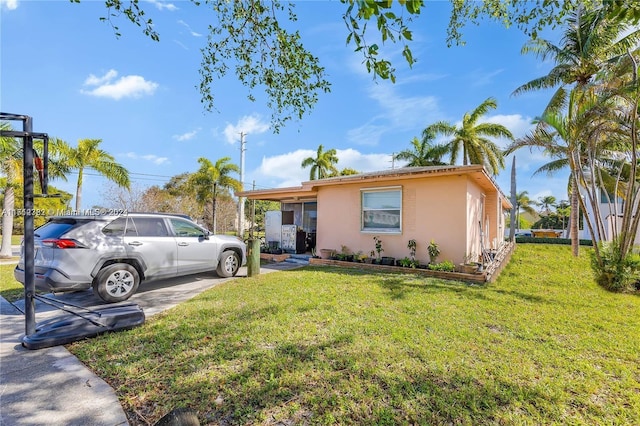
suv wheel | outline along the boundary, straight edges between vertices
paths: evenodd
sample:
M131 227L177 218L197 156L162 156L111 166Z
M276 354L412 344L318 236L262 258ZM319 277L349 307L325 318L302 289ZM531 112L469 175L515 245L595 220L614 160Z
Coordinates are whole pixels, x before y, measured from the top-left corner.
M235 276L239 269L240 265L240 261L238 256L233 250L228 250L223 252L221 256L216 270L217 274L221 277L230 277Z
M94 290L103 301L110 302L119 302L129 299L136 291L140 282L140 276L136 269L131 265L124 263L117 263L105 267L101 269L94 280L93 285Z

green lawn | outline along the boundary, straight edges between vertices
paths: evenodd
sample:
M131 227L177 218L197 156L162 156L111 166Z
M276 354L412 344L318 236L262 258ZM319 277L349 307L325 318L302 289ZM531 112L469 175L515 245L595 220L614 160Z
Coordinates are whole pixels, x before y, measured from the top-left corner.
M23 297L24 297L24 287L19 282L15 280L13 273L16 265L14 264L5 264L0 266L0 296L1 296L10 301L14 301Z
M11 238L11 244L14 245L20 245L22 241L23 237L22 235L12 235ZM0 233L0 239L2 235Z
M310 267L235 280L215 288L147 322L143 327L69 345L70 350L114 387L133 425L152 423L175 406L196 408L202 424L443 424L640 424L640 296L608 293L593 284L587 255L573 260L568 246L519 245L510 263L496 283L485 287L398 274L373 274L327 267Z

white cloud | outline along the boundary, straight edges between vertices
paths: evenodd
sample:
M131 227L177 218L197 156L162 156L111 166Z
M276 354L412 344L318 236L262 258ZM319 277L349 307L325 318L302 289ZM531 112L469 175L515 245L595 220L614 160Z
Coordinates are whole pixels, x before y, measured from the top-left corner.
M260 134L266 132L270 127L268 123L263 122L260 116L255 114L249 116L245 116L238 120L237 124L227 124L223 132L227 142L233 144L239 141L240 137L240 133L244 133L246 135L251 135Z
M143 155L142 158L153 163L157 165L168 164L169 164L169 159L166 157L159 157L153 154L149 154L147 155Z
M81 93L88 95L99 97L104 97L118 100L122 98L138 98L145 95L152 95L159 86L159 84L154 82L145 80L143 77L135 75L124 76L115 81L118 75L117 71L112 69L108 71L105 75L98 77L92 74L84 81L84 86L98 86L89 90L81 89Z
M524 117L519 114L514 114L506 115L496 114L498 115L488 116L481 121L492 123L500 124L509 129L515 138L519 138L524 136L535 127L532 123L533 119L530 117Z
M129 152L121 154L117 156L138 160L142 159L153 163L157 165L170 164L169 158L165 157L160 157L154 154L140 155L134 152Z
M396 131L404 131L425 126L427 122L437 121L443 115L439 109L437 100L434 96L412 97L404 97L398 94L397 88L385 83L372 86L369 91L369 97L378 103L381 113L377 115L361 126L351 129L347 133L347 139L354 144L363 145L377 145L384 134Z
M358 145L365 145L374 146L378 144L383 134L388 131L388 127L381 124L375 124L376 118L359 127L351 129L347 131L347 139L351 142Z
M268 157L264 157L260 166L254 172L256 180L263 182L272 182L272 186L281 187L298 186L303 182L309 180L310 169L301 167L302 161L308 157L313 157L318 153L314 150L308 150L301 149L284 154ZM363 173L367 172L387 169L391 167L391 154L365 154L353 149L347 149L343 150L337 149L336 153L339 160L336 167L340 170L346 168L351 168Z
M189 32L192 36L197 37L202 37L202 34L196 32L192 30L189 24L182 20L178 20L177 23L185 27Z
M145 1L154 5L157 9L162 10L164 10L175 11L179 8L172 3L167 2L158 0L145 0Z
M498 69L493 71L487 72L481 70L477 70L473 72L470 76L472 80L472 85L476 87L480 86L484 86L493 83L495 77L502 73L505 70L501 69Z
M200 128L194 130L193 131L178 135L173 135L173 138L179 141L185 141L193 139L197 134L200 130Z
M0 0L0 8L4 8L8 10L13 10L17 9L18 5L18 0Z
M189 50L189 49L186 45L181 42L177 40L172 40L182 48L185 50Z
M107 73L100 77L90 74L88 78L85 80L84 85L87 86L98 86L107 83L116 78L118 74L116 70L110 69Z

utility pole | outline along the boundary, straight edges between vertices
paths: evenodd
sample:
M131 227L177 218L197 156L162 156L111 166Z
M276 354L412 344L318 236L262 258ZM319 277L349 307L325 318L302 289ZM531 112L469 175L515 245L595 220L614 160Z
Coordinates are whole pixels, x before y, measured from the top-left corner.
M255 199L252 199L252 203L251 220L250 239L254 239L255 219ZM255 180L253 180L252 189L253 190L255 190Z
M244 190L244 176L245 154L246 149L245 146L245 133L241 132L240 135L240 154L241 159L240 170L240 182ZM239 237L244 240L244 197L239 197L239 210L238 231Z
M392 153L392 157L391 159L392 167L390 168L395 169L395 153L396 152Z

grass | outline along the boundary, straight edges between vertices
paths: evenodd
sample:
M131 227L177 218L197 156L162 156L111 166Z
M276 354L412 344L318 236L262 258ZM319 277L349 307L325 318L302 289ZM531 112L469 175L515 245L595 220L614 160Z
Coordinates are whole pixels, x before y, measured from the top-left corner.
M0 264L0 295L9 301L12 302L24 297L24 286L14 279L13 271L16 265L14 264Z
M114 387L133 425L152 423L176 406L196 409L202 424L470 424L640 424L640 296L609 293L594 285L586 255L574 260L567 246L520 245L498 281L486 287L399 274L372 274L326 267L312 267L239 279L217 287L169 311L148 320L143 327L69 345L70 350Z
M20 245L22 241L23 237L22 235L12 235L11 238L11 244L14 245ZM2 237L1 233L0 235L0 239Z

